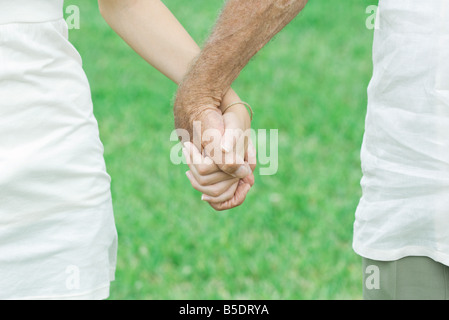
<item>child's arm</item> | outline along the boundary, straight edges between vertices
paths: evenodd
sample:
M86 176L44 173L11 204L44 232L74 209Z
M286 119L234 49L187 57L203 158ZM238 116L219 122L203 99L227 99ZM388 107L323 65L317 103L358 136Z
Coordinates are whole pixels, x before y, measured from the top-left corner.
M174 82L179 84L188 70L190 65L200 52L200 48L166 6L160 0L98 0L100 12L104 19L119 36L145 60Z

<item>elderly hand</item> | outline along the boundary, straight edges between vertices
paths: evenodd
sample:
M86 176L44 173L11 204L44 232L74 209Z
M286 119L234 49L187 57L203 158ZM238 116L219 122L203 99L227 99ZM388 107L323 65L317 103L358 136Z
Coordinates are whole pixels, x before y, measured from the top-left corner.
M254 177L253 172L256 166L256 152L249 136L249 131L251 124L249 114L244 105L238 104L226 110L222 117L223 125L223 130L220 131L220 140L227 151L224 151L224 159L225 163L221 166L214 162L212 158L205 154L208 146L207 144L202 152L190 141L184 143L183 152L190 169L186 174L194 188L203 193L202 200L206 201L217 211L225 210L233 208L242 204L254 183ZM226 168L228 163L232 164L237 163L244 164L250 168L251 172L241 178L235 175L224 172L221 168ZM223 98L223 103L227 105L238 99L237 95L232 91Z
M224 105L225 101L237 95L230 89L223 98L218 94L203 92L195 86L188 82L180 85L175 102L174 109L175 127L183 143L187 142L185 136L187 136L189 141L193 143L201 153L203 153L215 163L220 170L236 178L243 178L251 174L252 170L248 163L244 161L244 153L242 148L233 148L236 142L233 138L233 133L226 133L227 126L225 125L225 121L232 122L233 120L225 118L228 116L222 114L220 106ZM236 124L228 128L235 128L242 124ZM241 129L245 131L246 127Z

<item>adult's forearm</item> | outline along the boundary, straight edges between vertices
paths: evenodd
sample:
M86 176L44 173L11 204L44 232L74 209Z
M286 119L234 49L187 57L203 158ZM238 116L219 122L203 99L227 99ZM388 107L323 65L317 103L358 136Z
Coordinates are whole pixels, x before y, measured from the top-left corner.
M212 103L218 106L222 97L232 83L254 55L261 49L301 11L306 4L308 0L229 0L225 6L210 37L204 47L202 52L184 80L184 84L187 88L181 89L186 91L197 90L196 99L201 99L200 97L209 95L209 101L196 101L203 104ZM189 97L196 96L190 92Z

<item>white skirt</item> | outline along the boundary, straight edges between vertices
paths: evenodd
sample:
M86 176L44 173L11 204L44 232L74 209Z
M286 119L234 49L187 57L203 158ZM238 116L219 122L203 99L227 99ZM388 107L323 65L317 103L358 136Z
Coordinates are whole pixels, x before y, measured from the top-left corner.
M103 146L99 137L98 125L93 113L90 89L79 54L69 42L66 22L62 18L54 21L27 23L0 23L0 299L104 299L108 297L110 281L114 279L116 261L117 235L114 221L110 189L110 177L107 173L103 156Z

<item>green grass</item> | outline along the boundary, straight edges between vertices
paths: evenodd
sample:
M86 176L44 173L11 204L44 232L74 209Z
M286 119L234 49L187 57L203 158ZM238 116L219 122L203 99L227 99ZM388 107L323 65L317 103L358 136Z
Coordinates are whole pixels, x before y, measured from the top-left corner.
M70 39L83 57L84 67L91 84L95 114L98 119L108 172L112 177L112 189L119 240L119 253L116 280L112 285L110 299L361 299L361 261L352 250L352 230L355 210L361 194L359 182L361 177L359 153L363 133L366 104L366 88L371 75L371 56L372 32L365 27L365 7L375 1L348 0L344 1L314 0L309 3L304 12L280 33L242 72L233 87L243 99L251 103L255 111L254 129L279 129L279 172L272 176L256 176L256 183L244 205L229 212L218 213L200 200L200 193L192 189L184 173L188 168L170 163L170 150L174 144L169 139L173 124L171 103L176 89L175 85L142 60L104 22L98 12L96 1L74 2L81 8L81 29L70 31ZM204 42L224 1L197 1L165 0L166 4L199 43Z

